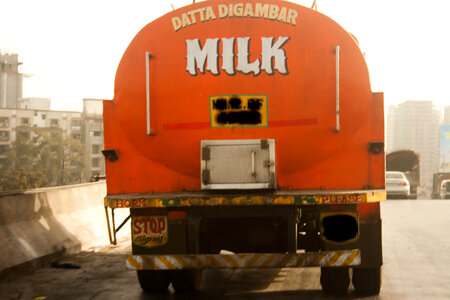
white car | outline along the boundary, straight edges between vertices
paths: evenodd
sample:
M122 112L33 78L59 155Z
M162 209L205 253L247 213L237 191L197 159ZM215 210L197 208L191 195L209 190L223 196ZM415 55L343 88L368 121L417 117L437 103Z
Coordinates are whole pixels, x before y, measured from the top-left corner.
M385 179L387 196L390 197L401 197L408 198L410 194L410 185L408 180L404 173L399 171L387 171L386 174Z
M441 199L450 199L450 179L446 179L448 180L443 180L441 184L440 191L440 195Z

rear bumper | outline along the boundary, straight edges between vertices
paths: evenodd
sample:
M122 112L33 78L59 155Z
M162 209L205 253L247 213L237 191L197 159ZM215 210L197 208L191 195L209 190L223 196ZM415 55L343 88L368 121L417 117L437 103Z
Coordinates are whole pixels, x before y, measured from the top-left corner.
M394 196L402 196L406 197L410 196L410 192L409 190L407 191L388 191L387 193L387 197Z
M261 195L249 194L244 195L232 194L216 195L201 193L195 195L190 193L163 195L134 195L108 196L105 200L105 209L109 221L108 207L113 213L116 208L131 208L133 255L127 257L127 267L132 270L159 269L259 268L271 268L328 266L332 267L349 266L382 266L381 239L381 224L379 202L385 199L386 193L383 189L369 191L329 192L304 194L288 193L269 193ZM111 242L115 242L115 232L126 223L126 219L116 231L113 218ZM218 254L222 248L237 254ZM342 233L353 233L341 241ZM349 224L345 220L354 222ZM144 232L147 227L148 233Z
M331 267L354 266L360 265L361 261L361 252L356 248L351 250L331 251L296 253L284 253L284 254L270 253L222 254L160 255L134 255L126 257L126 267L130 270L144 270L148 269L155 270L205 269L229 269L252 268L287 268L310 267Z
M450 191L449 191L442 189L440 191L440 198L443 199L450 199Z

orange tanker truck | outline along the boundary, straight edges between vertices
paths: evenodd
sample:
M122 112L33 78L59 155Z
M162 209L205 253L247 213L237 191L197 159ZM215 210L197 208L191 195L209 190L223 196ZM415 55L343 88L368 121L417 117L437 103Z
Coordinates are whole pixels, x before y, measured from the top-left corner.
M347 292L350 280L349 269L353 269L352 280L357 294L379 294L382 259L380 201L385 200L384 179L384 138L383 93L372 93L366 62L355 38L329 18L314 10L284 1L250 1L213 0L193 4L173 11L148 24L133 38L117 69L113 101L104 101L104 125L107 191L105 203L111 242L115 243L117 231L131 218L132 255L126 257L127 269L136 270L141 287L148 292L167 290L170 283L177 292L198 289L204 269L321 267L320 282L325 293L340 294ZM130 209L130 216L116 229L113 211L119 208Z

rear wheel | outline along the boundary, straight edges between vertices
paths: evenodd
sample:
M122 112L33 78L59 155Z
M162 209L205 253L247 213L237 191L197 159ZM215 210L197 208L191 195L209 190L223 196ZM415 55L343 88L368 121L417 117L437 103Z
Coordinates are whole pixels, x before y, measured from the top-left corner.
M137 274L140 285L143 290L150 292L163 292L167 291L167 289L170 283L170 279L168 271L146 270L137 270Z
M355 288L355 293L363 295L375 295L379 293L381 285L381 267L372 267L368 268L353 268L352 282Z
M321 270L320 282L322 287L323 292L326 294L341 295L346 295L350 281L349 273L349 269L346 267L322 267Z
M176 292L190 292L198 290L200 286L202 280L203 270L183 270L171 271L171 279L173 287Z

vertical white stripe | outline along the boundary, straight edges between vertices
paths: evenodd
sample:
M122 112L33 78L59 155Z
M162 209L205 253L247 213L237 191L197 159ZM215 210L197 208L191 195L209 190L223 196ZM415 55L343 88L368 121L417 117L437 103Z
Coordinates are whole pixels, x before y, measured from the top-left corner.
M149 135L153 134L151 133L150 120L150 84L149 79L150 81L149 66L149 60L151 56L152 55L148 52L145 52L145 56L146 76L146 109L147 129L147 134Z
M333 265L336 266L341 266L343 263L348 257L352 252L351 252L345 251L347 252L342 253L340 257Z
M340 66L340 47L338 44L335 49L336 55L336 129L335 127L336 132L340 132L340 74L339 70Z

